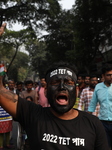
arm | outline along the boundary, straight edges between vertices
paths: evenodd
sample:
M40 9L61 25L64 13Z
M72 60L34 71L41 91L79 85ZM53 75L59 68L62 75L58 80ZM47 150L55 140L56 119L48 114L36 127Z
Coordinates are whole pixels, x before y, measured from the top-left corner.
M2 82L3 78L4 77L0 76L0 105L9 113L14 117L16 116L16 110L17 106L18 96L15 94L5 89ZM0 28L0 35L1 37L4 32L6 25L6 23L4 23Z
M38 95L36 89L35 91L35 95L34 102L35 104L39 104L38 101Z
M6 23L4 23L0 28L0 35L1 37L4 32L6 27Z
M96 106L98 101L97 97L97 93L96 88L93 94L92 98L89 105L88 110L89 113L94 112L95 112Z
M4 88L2 81L3 77L1 75L0 78L0 104L8 113L14 117L16 117L16 111L18 99L18 96L10 91Z
M18 96L15 94L5 89L2 82L3 78L4 77L0 76L0 105L9 113L14 117L16 116L16 110L17 106ZM6 23L4 23L0 28L0 35L1 37L4 32L6 25Z

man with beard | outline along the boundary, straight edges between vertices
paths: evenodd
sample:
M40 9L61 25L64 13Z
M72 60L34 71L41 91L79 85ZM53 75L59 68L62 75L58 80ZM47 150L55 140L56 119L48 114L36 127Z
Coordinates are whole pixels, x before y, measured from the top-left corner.
M83 89L82 93L81 93L79 102L78 107L79 110L82 110L84 107L84 111L88 112L88 107L92 98L92 97L94 90L95 87L98 82L98 79L96 75L94 75L90 76L90 78L89 87ZM99 106L100 108L99 103L96 107L95 113L94 111L93 114L97 116L98 116L99 112Z
M33 86L33 81L32 80L28 80L25 82L25 86L26 90L21 92L20 96L25 99L27 96L31 96L33 98L33 102L37 104L38 103L37 98L38 100L38 96L36 90L32 90Z
M15 85L15 81L12 79L8 81L8 90L12 91L12 92L17 94L18 96L19 94L20 93L16 90Z
M41 106L26 100L19 97L15 94L5 89L2 83L2 76L0 76L0 105L10 113L24 128L27 134L29 139L30 149L33 150L39 149L37 150L71 150L75 149L76 150L108 150L107 140L104 129L101 123L98 118L90 114L73 109L74 104L76 99L76 82L77 80L76 75L76 71L70 66L66 63L62 63L55 65L53 63L53 67L47 71L46 75L47 89L47 97L51 107L43 107Z
M79 74L77 77L78 89L77 88L78 92L77 91L78 95L78 98L80 98L80 95L82 91L85 87L84 76L83 74Z
M86 74L84 78L85 88L88 87L89 87L90 81L90 75Z

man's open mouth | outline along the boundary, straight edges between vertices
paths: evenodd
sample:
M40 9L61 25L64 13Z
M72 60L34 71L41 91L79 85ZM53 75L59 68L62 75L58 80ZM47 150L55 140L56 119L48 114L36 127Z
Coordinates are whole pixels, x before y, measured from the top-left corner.
M68 103L68 96L65 94L59 94L56 99L56 103L60 105L67 105Z

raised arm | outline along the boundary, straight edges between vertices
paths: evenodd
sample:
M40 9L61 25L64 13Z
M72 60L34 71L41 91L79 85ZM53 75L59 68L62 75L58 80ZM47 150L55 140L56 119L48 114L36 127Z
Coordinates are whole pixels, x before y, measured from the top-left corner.
M6 23L2 24L2 26L0 28L0 37L4 32L6 27Z
M3 80L3 76L2 75L4 74L0 73L0 106L1 106L14 117L16 116L16 111L18 99L18 96L15 94L4 88L2 81ZM0 28L0 36L3 34L6 26L6 23L4 23ZM0 70L0 71L4 71L5 70Z
M16 112L17 106L18 98L17 94L15 94L8 90L4 88L2 81L2 78L4 77L0 76L0 106L1 106L9 113L14 117L16 117Z

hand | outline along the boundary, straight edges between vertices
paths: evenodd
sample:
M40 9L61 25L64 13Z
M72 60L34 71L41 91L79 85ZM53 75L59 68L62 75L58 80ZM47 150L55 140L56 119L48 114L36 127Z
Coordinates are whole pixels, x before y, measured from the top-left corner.
M6 27L6 23L2 24L2 26L0 28L0 35L1 37L4 32Z

